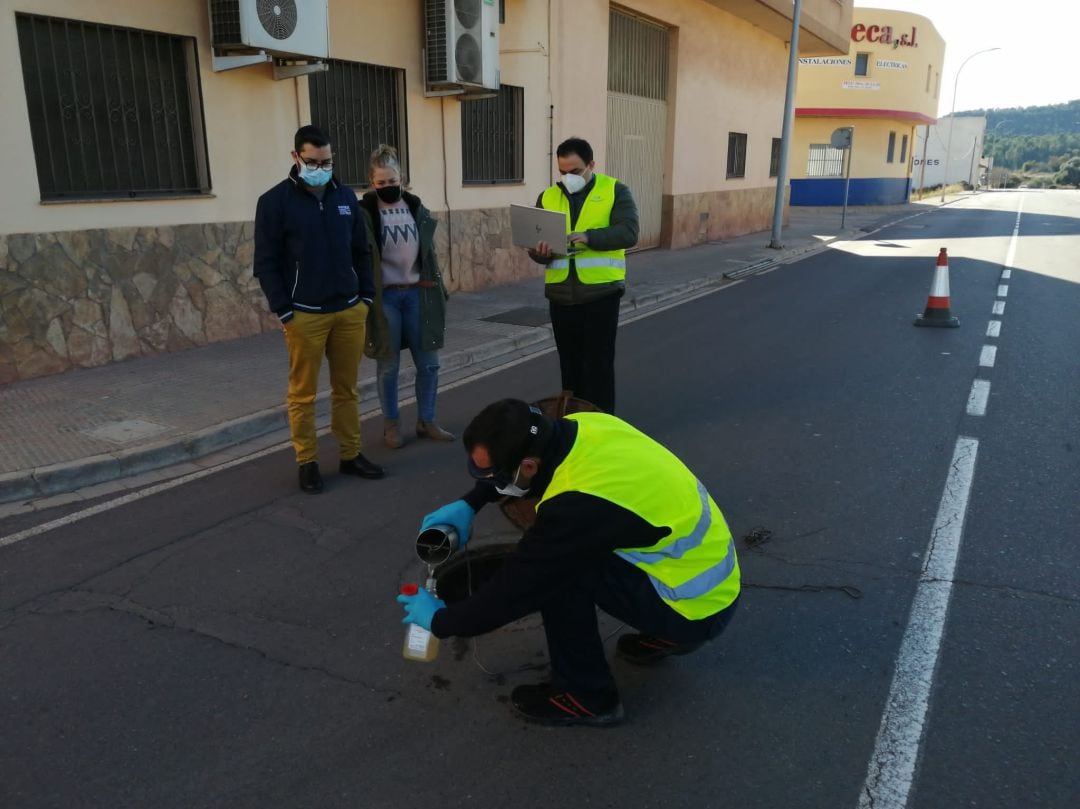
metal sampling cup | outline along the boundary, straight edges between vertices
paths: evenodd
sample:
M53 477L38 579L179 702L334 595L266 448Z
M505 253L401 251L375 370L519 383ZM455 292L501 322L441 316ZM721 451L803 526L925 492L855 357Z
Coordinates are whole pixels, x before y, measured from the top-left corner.
M448 560L453 553L459 546L459 537L456 528L450 525L435 525L421 531L416 540L416 552L420 560L426 564L432 566L438 565Z

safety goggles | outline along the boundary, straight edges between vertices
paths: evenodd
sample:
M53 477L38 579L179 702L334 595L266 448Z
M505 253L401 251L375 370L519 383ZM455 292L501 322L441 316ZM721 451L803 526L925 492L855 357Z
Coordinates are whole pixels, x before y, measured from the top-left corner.
M505 488L512 483L516 473L518 464L510 471L500 470L495 467L481 467L476 464L470 456L467 460L468 469L470 476L477 480L488 481L492 482L496 488Z
M524 458L540 455L547 438L546 432L542 429L544 422L542 412L536 406L530 406L530 426L529 430L530 440L530 445L524 456L508 470L495 467L481 467L473 461L471 454L467 456L467 465L470 476L477 480L491 481L497 489L502 489L512 485L516 479L518 468Z

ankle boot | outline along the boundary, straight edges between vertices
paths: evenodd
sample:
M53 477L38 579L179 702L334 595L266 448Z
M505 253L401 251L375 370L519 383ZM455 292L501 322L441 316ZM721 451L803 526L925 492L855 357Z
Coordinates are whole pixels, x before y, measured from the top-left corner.
M387 419L384 421L383 434L383 440L386 447L393 449L400 449L403 445L403 441L399 432L397 419Z
M441 428L435 421L426 422L422 421L418 421L416 425L416 433L418 437L447 442L455 440L455 435Z

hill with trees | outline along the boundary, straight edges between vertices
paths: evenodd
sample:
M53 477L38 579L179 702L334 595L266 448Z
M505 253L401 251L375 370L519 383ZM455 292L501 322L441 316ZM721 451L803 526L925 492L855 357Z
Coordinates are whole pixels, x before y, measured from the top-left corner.
M958 112L957 116L982 116L987 118L986 138L984 152L994 157L994 165L1020 171L1064 174L1063 168L1080 156L1080 98L1063 104L1040 106L967 111ZM1063 178L1066 184L1072 185L1073 171Z

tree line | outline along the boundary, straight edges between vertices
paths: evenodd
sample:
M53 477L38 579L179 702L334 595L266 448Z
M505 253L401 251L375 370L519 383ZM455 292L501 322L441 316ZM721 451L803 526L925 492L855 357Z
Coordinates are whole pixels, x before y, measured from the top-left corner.
M1080 98L1063 104L958 112L957 116L981 116L987 119L984 153L994 157L994 165L1016 170L1043 172L1058 172L1074 158L1080 157Z

